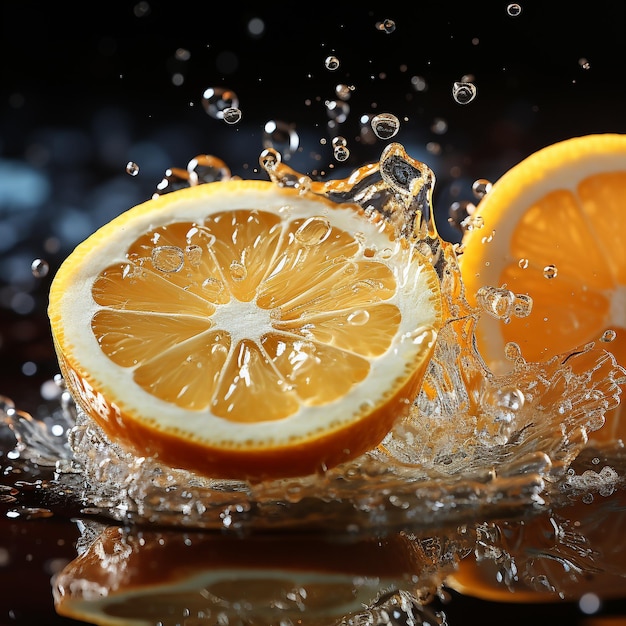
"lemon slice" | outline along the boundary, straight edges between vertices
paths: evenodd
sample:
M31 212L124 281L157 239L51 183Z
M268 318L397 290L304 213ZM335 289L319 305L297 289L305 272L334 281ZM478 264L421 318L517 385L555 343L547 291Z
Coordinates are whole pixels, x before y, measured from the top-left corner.
M503 175L481 201L472 217L473 227L464 234L460 266L468 298L476 304L476 295L482 287L503 287L517 294L527 294L533 299L532 312L526 317L510 316L507 322L483 314L477 328L478 347L490 366L498 372L505 371L511 364L505 360L505 344L516 342L527 361L544 360L594 341L613 353L622 365L626 364L626 249L622 242L626 216L626 135L600 134L577 137L548 146L529 156ZM619 407L606 416L610 426L593 432L594 439L624 437L626 431L618 425Z
M378 444L416 396L442 320L439 280L430 262L380 218L368 216L355 204L336 204L264 181L228 180L179 190L141 204L108 223L75 249L57 272L50 290L49 319L61 369L73 397L112 440L143 456L209 476L252 480L308 474L353 458Z

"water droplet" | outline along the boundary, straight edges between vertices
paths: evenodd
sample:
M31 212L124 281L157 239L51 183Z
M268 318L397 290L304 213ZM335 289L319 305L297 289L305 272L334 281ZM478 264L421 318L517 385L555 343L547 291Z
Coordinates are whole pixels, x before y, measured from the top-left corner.
M184 264L184 253L182 249L176 246L158 246L153 248L151 256L154 267L160 271L168 273L174 273L180 271Z
M609 343L615 340L617 336L617 332L611 329L607 330L606 329L600 338L600 341L605 343Z
M223 110L223 119L226 123L231 124L235 124L239 122L242 117L242 113L240 109L236 107L230 107Z
M442 135L446 133L448 129L448 124L446 120L439 117L434 119L429 129L434 133L438 135Z
M477 199L481 199L490 192L492 188L492 184L488 179L481 178L474 181L472 185L472 190L474 194Z
M579 66L583 69L587 70L591 68L589 61L585 58L583 57L578 60Z
M379 139L387 140L393 137L398 133L400 126L399 120L395 115L388 113L383 113L373 117L371 121L371 126L374 132Z
M394 20L390 19L386 19L376 24L376 28L381 31L387 33L385 34L390 34L394 32L396 28L396 24Z
M126 166L126 172L133 177L138 175L140 169L138 164L132 161L129 161Z
M515 299L513 306L513 313L515 317L522 318L527 317L531 313L533 305L533 299L529 295L523 294L516 294Z
M527 269L529 266L529 260L526 258L520 258L518 262L518 266L522 269Z
M243 281L247 276L247 270L244 264L239 261L235 260L231 262L229 269L231 278L237 282Z
M196 267L200 265L202 256L202 248L198 245L193 244L186 246L185 250L185 254L190 264L191 265Z
M333 150L333 154L335 159L340 162L346 161L350 155L350 150L345 146L336 146Z
M368 311L359 309L349 314L347 318L347 322L351 325L356 326L361 326L366 324L370 320L370 315Z
M153 194L153 198L187 187L191 184L189 171L179 168L168 168L165 173L165 176L157 186L155 193Z
M223 180L228 180L231 176L231 172L227 165L220 159L211 155L198 155L189 161L186 168L189 174L189 181L191 185L201 184Z
M295 238L301 245L310 246L319 244L326 240L330 235L332 231L332 227L330 223L326 218L317 216L306 219L295 232Z
M558 268L554 265L548 265L544 267L543 272L544 277L548 279L552 279L558 276Z
M416 92L425 92L428 88L427 82L424 77L416 75L411 78L411 83Z
M345 137L339 136L337 136L332 139L331 143L333 147L344 147L347 145L347 141Z
M354 90L354 86L349 86L345 84L338 84L335 88L335 92L338 98L342 100L348 100L351 96L351 92Z
M516 361L518 359L522 357L522 352L520 346L515 342L507 342L504 348L504 354L507 359L512 361Z
M473 215L477 207L471 201L455 201L450 206L448 212L448 222L459 231L464 232L475 228Z
M38 278L42 278L48 275L49 271L49 265L47 261L38 258L32 261L31 266L31 271L34 277Z
M238 108L239 104L238 97L235 92L226 88L216 87L206 88L202 95L202 105L208 115L216 119L223 119L225 110L232 108Z
M507 7L507 14L512 17L516 17L520 15L522 8L520 4L516 3L510 3Z
M347 119L351 108L347 102L340 100L333 100L331 101L326 101L325 104L328 117L334 124L343 124Z
M283 121L275 120L270 120L265 124L262 142L264 148L274 150L280 153L285 160L288 160L292 154L298 150L300 138L294 126Z
M336 56L332 55L330 55L325 59L324 64L327 70L334 71L338 69L340 65L340 61L339 60Z
M455 101L460 104L464 105L473 101L477 94L476 86L470 82L455 82L453 85L452 94Z
M507 289L503 288L498 288L490 286L483 286L477 291L476 296L477 302L482 309L496 319L505 319L509 318L512 312L516 297L514 293Z
M207 297L211 299L216 297L222 294L224 290L224 284L218 279L214 277L209 277L204 280L202 284L202 288L207 292Z
M269 173L273 172L281 162L281 154L273 148L268 148L261 153L259 157L259 163L262 168Z

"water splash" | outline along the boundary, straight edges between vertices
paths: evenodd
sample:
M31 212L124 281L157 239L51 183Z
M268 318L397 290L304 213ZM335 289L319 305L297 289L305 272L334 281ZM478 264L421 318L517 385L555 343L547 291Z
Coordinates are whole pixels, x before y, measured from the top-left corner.
M513 345L508 349L515 369L501 378L489 371L475 347L474 328L484 309L471 307L466 300L455 247L439 238L431 205L434 175L428 166L409 157L401 145L393 143L384 148L379 161L362 166L345 179L318 182L284 164L279 152L268 147L260 156L260 165L274 183L336 202L356 203L369 215L389 221L400 236L429 258L441 281L445 319L424 383L407 419L398 422L380 446L354 461L317 475L252 484L234 481L206 479L131 455L113 443L80 411L66 408L68 434L62 448L50 447L47 434L33 426L37 421L6 408L3 419L17 436L19 458L53 459L60 482L72 481L83 508L118 521L137 521L179 526L238 529L294 527L368 531L378 528L425 528L445 522L455 523L544 509L573 487L568 470L586 447L588 434L602 426L605 412L617 405L626 373L609 353L591 344L543 363L527 363ZM507 291L488 313L500 316L527 314L531 303ZM184 172L196 172L205 166L211 179L227 178L230 172L224 163L206 154L193 160ZM191 251L158 249L160 255L153 262L172 272ZM305 226L299 236L319 241L328 231L322 218ZM231 269L237 277L242 270L235 260ZM198 184L198 177L190 176L186 184Z

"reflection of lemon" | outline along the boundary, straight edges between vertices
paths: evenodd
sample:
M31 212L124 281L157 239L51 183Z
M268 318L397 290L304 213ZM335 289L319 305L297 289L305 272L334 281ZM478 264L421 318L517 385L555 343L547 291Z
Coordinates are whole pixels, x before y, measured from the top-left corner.
M55 577L53 588L57 612L65 616L107 626L162 624L237 623L327 625L348 614L361 611L383 591L414 587L417 576L427 585L422 569L430 563L415 542L402 535L391 535L383 539L327 539L305 535L257 536L246 538L199 532L126 533L118 527L109 527L80 555Z
M593 341L615 337L613 342L598 344L614 353L621 364L626 365L626 247L623 241L626 216L626 135L607 134L578 137L549 146L530 156L502 176L479 204L472 220L473 226L463 237L464 252L460 264L470 302L482 286L503 286L515 293L529 294L534 301L530 316L521 319L512 316L507 324L486 315L482 316L477 329L479 349L496 372L504 366L504 347L507 342L517 342L526 360L543 360ZM614 411L611 425L593 433L594 438L606 440L626 435L626 427L618 428L617 415Z
M626 520L626 491L621 489L609 497L595 494L593 503L587 504L580 500L557 510L521 521L499 522L486 526L476 551L459 562L457 570L445 582L460 593L490 601L503 602L556 602L560 600L577 601L585 594L593 594L603 599L623 598L626 591L626 544L623 531ZM489 541L495 541L494 549L490 548Z
M144 203L107 224L77 248L60 269L51 287L49 315L61 369L75 398L112 439L130 446L139 456L156 455L161 462L218 477L255 479L305 474L353 458L379 443L398 416L406 412L419 387L441 320L439 283L432 265L402 240L395 239L391 227L380 218L366 216L356 205L338 205L263 181L228 181L187 188Z

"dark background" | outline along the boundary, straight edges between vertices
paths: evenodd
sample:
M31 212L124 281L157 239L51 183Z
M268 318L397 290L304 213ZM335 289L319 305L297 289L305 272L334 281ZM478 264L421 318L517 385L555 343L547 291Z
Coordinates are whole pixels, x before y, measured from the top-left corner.
M197 154L212 154L223 159L237 176L266 178L257 168L265 123L271 119L295 126L301 145L288 164L320 179L347 175L352 169L378 158L387 142L363 140L360 116L391 111L403 122L396 138L413 157L427 162L436 173L435 210L443 237L459 238L446 221L452 201L475 200L470 186L477 177L495 181L504 171L535 150L568 137L597 132L626 132L626 3L622 1L567 2L522 0L520 16L507 15L507 1L383 3L311 3L145 2L37 2L26 0L0 4L0 393L11 397L19 408L36 414L46 409L40 388L58 372L50 340L45 312L49 282L61 261L79 241L123 210L150 197L168 167L183 167ZM11 568L0 565L0 623L68 623L37 613L48 610L46 561L50 556L72 558L74 529L51 523L31 532L65 538L61 544L41 539L33 562L16 559ZM506 607L456 598L446 610L451 624L583 623L577 607ZM226 87L236 92L243 118L232 127L207 115L200 100L207 87ZM354 86L347 121L331 128L324 101L333 100L338 82ZM473 74L478 97L465 106L452 99L452 83ZM18 601L7 585L19 571L38 592ZM329 141L338 134L346 138L352 155L344 164L334 161ZM50 263L49 275L34 278L30 263L38 257ZM30 531L23 525L11 525L4 535L12 543ZM263 33L255 37L247 30L252 17L264 21ZM375 27L384 19L394 19L397 28L388 35ZM332 53L340 59L340 68L331 73L323 62ZM410 79L422 76L429 88L417 92ZM124 172L129 160L141 166L136 178ZM440 134L433 124L444 119L447 130ZM609 603L605 613L620 612L622 607ZM177 58L179 48L188 51L188 60Z

